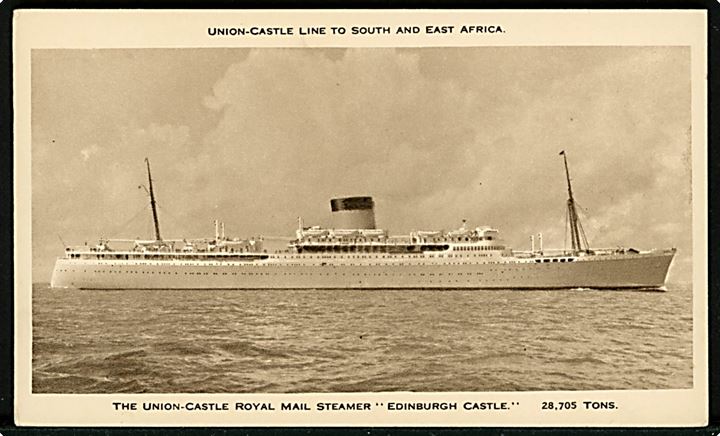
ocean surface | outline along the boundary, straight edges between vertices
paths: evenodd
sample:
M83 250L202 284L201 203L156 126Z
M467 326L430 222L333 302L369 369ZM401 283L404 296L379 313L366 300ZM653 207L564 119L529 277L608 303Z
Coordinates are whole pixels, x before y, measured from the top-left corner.
M52 290L46 283L33 286L33 393L187 393L442 391L499 391L692 388L692 293L689 285L670 285L667 292L571 290L535 291L436 291L420 290L176 291L164 290L104 291Z

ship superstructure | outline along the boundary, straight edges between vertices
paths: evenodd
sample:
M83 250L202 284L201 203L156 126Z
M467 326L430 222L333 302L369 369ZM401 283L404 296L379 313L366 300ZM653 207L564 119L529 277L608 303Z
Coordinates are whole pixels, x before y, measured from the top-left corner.
M415 231L403 236L392 236L385 230L376 228L373 198L365 196L331 199L332 225L328 228L317 226L305 227L300 218L295 237L283 251L266 253L262 238L248 239L227 238L216 222L214 238L199 240L165 240L161 238L149 162L146 158L150 202L153 212L155 240L129 241L132 245L125 249L110 248L118 240L102 240L94 247L67 248L64 256L57 260L51 283L52 287L69 287L90 289L470 289L648 288L663 288L676 249L642 251L631 249L590 249L578 217L565 153L561 151L564 161L568 187L567 213L572 248L568 250L544 250L540 234L536 244L533 236L530 251L514 251L504 244L497 229L489 227L468 227L465 220L460 228L450 231Z

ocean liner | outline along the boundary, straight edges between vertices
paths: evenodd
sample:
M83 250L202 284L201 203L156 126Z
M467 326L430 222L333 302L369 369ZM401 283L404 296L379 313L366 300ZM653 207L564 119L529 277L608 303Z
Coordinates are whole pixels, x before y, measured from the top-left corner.
M589 247L578 216L565 152L561 152L564 162L568 193L567 216L571 249L544 250L541 233L531 239L531 250L519 252L504 245L497 229L486 227L469 228L464 221L460 228L450 231L415 231L403 236L394 236L375 226L374 203L372 197L347 197L330 200L333 224L329 229L317 226L303 227L301 218L295 236L284 250L269 254L263 247L263 238L241 240L225 237L224 227L215 222L215 237L201 240L168 240L161 237L150 166L146 157L150 201L154 225L154 240L100 240L96 246L67 247L63 256L57 259L51 281L53 288L106 289L468 289L543 289L588 288L616 289L629 288L663 289L675 249L641 251L631 248L593 249ZM129 243L127 248L111 247L122 242Z

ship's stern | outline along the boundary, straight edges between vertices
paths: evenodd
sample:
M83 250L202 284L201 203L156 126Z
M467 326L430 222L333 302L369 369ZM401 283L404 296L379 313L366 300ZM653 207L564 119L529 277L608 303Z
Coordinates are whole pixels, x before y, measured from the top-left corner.
M67 259L63 258L58 258L55 263L51 278L50 283L51 288L66 288L71 287L69 273L66 267Z

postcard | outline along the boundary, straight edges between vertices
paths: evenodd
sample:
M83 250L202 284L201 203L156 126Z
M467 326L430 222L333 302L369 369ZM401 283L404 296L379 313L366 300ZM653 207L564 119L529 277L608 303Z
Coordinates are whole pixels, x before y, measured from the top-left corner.
M27 10L14 15L15 199L15 412L18 425L139 426L698 426L707 424L707 80L706 13L698 10L219 10Z

